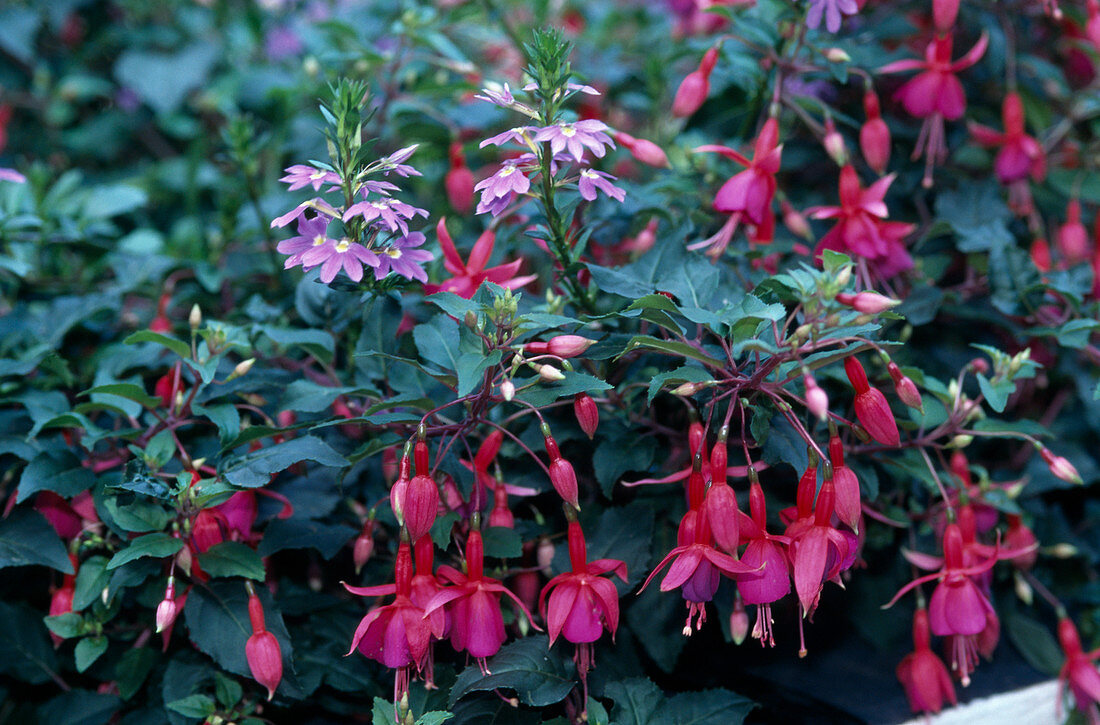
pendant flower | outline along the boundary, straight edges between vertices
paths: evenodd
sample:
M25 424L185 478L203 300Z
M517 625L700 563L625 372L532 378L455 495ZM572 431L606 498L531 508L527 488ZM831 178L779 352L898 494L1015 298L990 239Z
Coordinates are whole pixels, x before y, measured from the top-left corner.
M445 225L446 219L441 217L436 229L440 245L443 252L445 269L453 276L439 285L425 285L425 292L429 294L441 291L448 291L467 299L471 298L483 281L489 281L508 289L518 289L537 279L537 275L516 276L523 262L521 258L508 263L489 268L485 266L491 257L495 239L494 229L487 229L478 239L469 253L468 261L463 261Z
M943 707L945 701L953 705L958 703L953 683L946 667L937 655L933 653L930 647L929 616L926 609L920 608L914 613L913 636L915 651L905 656L896 668L896 674L904 689L913 712L938 713Z

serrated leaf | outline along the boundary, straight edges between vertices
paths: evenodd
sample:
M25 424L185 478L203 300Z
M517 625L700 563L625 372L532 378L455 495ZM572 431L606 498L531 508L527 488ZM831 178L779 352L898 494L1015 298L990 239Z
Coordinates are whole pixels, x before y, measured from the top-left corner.
M263 582L265 575L263 561L257 552L241 542L228 541L213 545L205 552L198 554L199 563L203 571L213 577L231 577L238 576Z
M23 508L16 508L6 519L0 519L0 568L33 565L44 565L67 574L73 574L74 570L65 546L54 529L43 516L35 511Z
M41 453L28 463L22 473L17 491L16 503L21 503L33 494L45 490L52 491L65 498L70 498L90 488L95 480L94 474L82 465L79 459L68 450Z
M614 701L615 706L611 712L615 725L648 725L664 698L664 693L653 683L642 676L609 683L605 688L605 694Z
M547 636L529 636L506 645L488 661L489 675L483 675L478 665L470 665L459 675L452 689L449 702L451 706L464 695L476 691L489 691L502 688L514 691L522 703L534 707L545 707L563 700L575 686L572 673L567 671L558 649L550 652Z
M183 547L183 542L179 539L162 532L143 535L130 541L126 547L115 554L107 565L107 570L113 570L129 562L143 557L166 558L175 554Z
M349 465L348 461L320 439L312 436L302 436L282 443L266 447L246 454L230 461L223 470L226 480L235 485L246 488L253 488L266 485L273 474L279 473L294 464L306 460L327 466L342 467Z
M83 672L89 668L100 656L106 652L108 645L108 641L106 637L102 636L96 636L82 638L76 645L74 649L74 653L75 665L78 672Z
M213 699L207 695L201 694L194 694L166 704L165 707L186 717L197 718L205 720L216 711L216 705Z
M138 459L131 459L125 466L121 481L116 484L111 484L109 488L130 491L166 501L174 498L170 485L163 480L149 473L147 467L144 462Z

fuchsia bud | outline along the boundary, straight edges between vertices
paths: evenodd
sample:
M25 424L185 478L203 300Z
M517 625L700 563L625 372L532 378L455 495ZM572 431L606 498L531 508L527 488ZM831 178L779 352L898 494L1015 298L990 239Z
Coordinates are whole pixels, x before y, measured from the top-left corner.
M843 445L838 435L833 430L829 442L829 455L832 466L833 477L832 481L835 494L834 510L839 520L858 533L861 514L860 486L856 474L845 464L843 452Z
M490 527L494 527L515 528L515 523L514 516L509 507L506 487L501 481L494 489L494 504L489 516L488 522Z
M887 370L895 385L895 391L898 397L903 403L909 407L923 412L923 403L921 395L915 384L909 377L904 375L895 363L891 361L887 365Z
M1053 475L1063 481L1080 485L1083 481L1075 467L1066 458L1054 455L1048 448L1042 447L1040 450L1040 455L1049 468Z
M487 471L490 465L495 459L502 443L504 434L500 429L494 429L484 440L476 453L474 461L474 467L476 471Z
M374 547L374 542L373 533L375 525L374 514L373 509L370 516L364 523L361 532L354 541L353 548L353 559L356 573L358 574L371 557Z
M866 116L866 120L860 130L860 147L865 161L875 172L881 175L885 172L889 162L891 151L891 136L889 128L881 117L879 100L873 89L869 87L865 92L863 103Z
M595 341L576 335L558 335L547 342L546 352L551 355L563 358L570 358L584 353Z
M224 541L228 527L228 523L223 513L215 508L201 510L195 516L192 523L191 542L196 551L203 553L213 546Z
M736 645L742 644L747 637L749 630L749 618L740 593L735 594L734 605L730 615L729 624L731 638Z
M859 422L875 440L884 445L897 446L901 443L896 422L884 395L878 390L869 385L864 368L854 356L848 356L844 363L846 373L856 392L854 407Z
M865 291L854 294L841 292L836 295L836 300L840 303L846 305L863 314L878 314L901 304L900 300L893 299L875 292Z
M618 131L614 133L614 140L628 150L636 160L647 165L660 168L668 168L669 162L666 154L656 143L643 139L638 139L624 132Z
M1059 251L1068 263L1072 265L1087 259L1091 253L1087 230L1081 220L1081 208L1079 200L1075 198L1068 202L1066 210L1067 220L1057 231L1056 240Z
M248 605L250 620L253 632L246 644L246 659L254 679L268 690L268 700L272 699L282 678L283 667L280 644L273 634L266 630L262 604L254 593L250 593Z
M837 130L831 116L827 115L825 119L825 131L823 141L823 145L828 155L840 166L844 166L847 162L847 152L843 137Z
M1052 267L1052 260L1049 242L1043 238L1036 238L1032 243L1029 251L1031 259L1037 270L1042 273L1046 273L1050 271Z
M1025 550L1009 560L1020 571L1028 571L1033 567L1038 557L1037 540L1031 529L1025 524L1019 515L1009 514L1007 516L1009 527L1005 539L1006 548L1010 550Z
M549 539L544 537L539 540L536 552L536 561L539 568L548 578L551 574L551 566L555 552L554 544Z
M579 425L587 436L592 439L597 429L599 422L599 410L594 400L586 393L581 392L574 396L574 412Z
M703 506L706 517L716 544L721 549L735 556L739 545L739 524L738 520L741 515L738 506L735 491L726 483L726 473L728 460L727 445L728 427L722 426L718 439L711 452L710 465L712 484L706 492Z
M439 489L434 479L430 476L427 458L427 444L419 440L416 445L416 474L408 484L403 505L403 512L410 539L414 543L423 536L429 533L438 513L439 503ZM420 454L422 446L424 451L423 458Z
M579 509L578 490L578 484L575 472L572 465L562 457L555 441L549 434L549 429L544 429L544 442L547 453L550 458L549 472L552 485L564 501Z
M411 464L407 448L399 463L399 474L390 491L390 499L391 507L399 522L404 521L404 504L411 475Z
M175 599L175 594L174 577L170 576L166 588L164 598L158 605L155 615L156 633L160 633L164 631L173 624L178 614L179 609Z
M960 0L933 0L933 23L937 33L944 34L951 32L955 24L960 4Z
M920 608L915 612L913 626L913 637L916 651L906 656L897 667L896 673L906 692L911 708L915 712L933 713L941 710L945 701L956 704L957 698L951 678L945 665L930 649L929 617L926 609Z
M451 166L444 179L444 185L448 199L453 209L460 213L469 212L473 205L474 191L474 176L467 166L460 142L456 142L451 145L449 154Z
M827 419L828 413L828 397L824 390L819 387L811 373L807 369L803 374L803 379L806 391L806 401L808 410L816 417L823 422Z
M784 198L781 202L781 210L783 223L790 232L796 236L809 240L813 238L812 231L804 215L794 208Z
M709 93L709 78L712 71L717 62L719 51L717 47L711 47L705 54L698 69L688 74L681 83L676 93L672 108L673 115L679 117L687 117L692 115L701 107Z

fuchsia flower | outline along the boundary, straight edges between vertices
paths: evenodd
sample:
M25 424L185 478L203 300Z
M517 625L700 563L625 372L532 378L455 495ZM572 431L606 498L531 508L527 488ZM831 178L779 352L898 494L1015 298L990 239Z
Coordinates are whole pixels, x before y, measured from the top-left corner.
M831 522L835 499L833 480L826 480L818 493L813 519L801 518L788 528L786 534L790 539L789 551L795 587L805 617L811 617L817 607L824 582L837 580L849 556L849 540L833 527Z
M858 533L862 512L859 481L854 471L845 464L843 444L834 429L830 434L829 447L829 456L833 471L833 482L835 494L835 513L840 521Z
M1058 227L1055 239L1058 250L1068 265L1073 265L1088 259L1091 253L1087 230L1081 219L1081 207L1079 199L1073 198L1068 201L1066 209L1066 222Z
M811 217L817 219L837 219L836 225L822 237L814 251L815 256L820 256L823 250L827 249L866 259L882 277L891 277L914 266L902 240L916 229L914 224L884 221L889 214L883 198L896 176L891 174L881 178L864 190L854 168L849 164L841 169L839 186L840 206L816 207L806 210Z
M572 464L561 456L557 443L550 434L547 427L544 431L544 444L550 460L549 469L549 474L553 487L563 500L575 508L579 509L579 497L577 477Z
M754 144L753 159L749 159L729 147L717 145L706 145L696 148L695 152L717 152L745 166L745 170L731 177L715 194L714 210L732 215L719 233L707 240L689 245L689 249L709 247L707 254L713 258L720 256L727 246L739 223L744 220L757 227L775 223L771 205L776 189L775 175L780 168L782 147L778 142L779 131L777 118L769 117L761 129Z
M743 565L763 568L760 576L738 580L737 587L744 604L757 604L757 618L752 633L753 638L760 640L762 646L775 646L770 604L789 594L791 586L788 558L784 547L791 542L787 536L769 534L766 529L766 502L763 491L758 481L750 483L750 507L751 517L740 514L739 529L741 541L748 543L741 559ZM812 510L813 490L809 498Z
M708 49L704 55L697 69L688 74L680 84L675 95L671 111L675 117L687 117L693 115L705 101L709 91L709 78L719 58L719 47L715 46Z
M903 686L913 712L938 713L942 708L945 701L953 705L957 704L955 689L946 667L939 657L933 653L930 647L929 619L927 610L922 607L915 611L913 625L913 636L915 651L905 656L899 664L896 670L897 677Z
M929 188L932 183L932 167L946 159L947 150L945 141L944 120L956 120L965 113L966 103L965 90L955 74L979 62L988 44L988 36L983 32L979 40L969 52L957 61L952 61L953 35L949 33L936 37L927 45L924 61L912 59L896 61L881 68L879 73L894 73L918 70L923 71L899 88L894 95L915 118L925 119L917 144L914 158L926 152L927 159L924 185Z
M739 519L741 514L737 504L736 494L728 484L726 472L728 459L727 442L728 429L723 425L716 443L711 452L710 461L711 485L707 491L703 504L703 510L715 541L718 548L733 556L737 556L737 550L740 544L739 533Z
M880 175L884 174L889 162L891 151L891 134L888 126L881 117L879 100L873 89L868 87L863 98L863 102L866 118L865 123L861 126L859 138L860 146L864 159L873 170Z
M599 409L595 402L587 393L581 392L574 395L574 413L579 425L584 433L591 439L592 439L598 427L599 421Z
M869 385L866 374L861 364L854 355L849 355L844 362L845 371L856 393L854 404L855 411L860 423L873 439L884 445L897 447L900 443L900 438L895 418L882 392Z
M1059 715L1065 688L1067 684L1073 694L1076 708L1086 714L1091 725L1100 724L1100 715L1095 704L1100 701L1100 673L1092 662L1100 656L1100 650L1084 653L1077 630L1072 621L1062 613L1058 625L1058 638L1067 658L1059 674L1059 695L1058 699Z
M430 474L428 445L424 440L418 440L414 447L415 474L408 483L401 508L410 539L414 544L429 533L435 521L439 507L439 492L436 483Z
M443 589L430 600L424 611L424 617L429 617L448 604L452 619L450 638L453 648L459 652L466 652L479 661L482 670L486 672L485 659L498 652L505 638L500 602L501 593L509 596L535 629L541 631L522 602L498 580L483 575L483 543L480 531L475 528L470 531L466 546L466 574L446 565L438 567L438 576L453 585Z
M1037 182L1043 179L1046 171L1045 154L1037 140L1026 133L1023 104L1015 91L1006 94L1002 109L1004 132L1000 133L994 129L972 122L967 123L971 134L980 145L988 147L1000 147L994 162L994 170L1000 182L1009 187L1010 205L1016 213L1023 215L1029 214L1033 207L1026 179L1030 177Z
M272 699L282 678L283 668L280 644L274 635L266 630L263 607L259 599L254 593L250 593L248 604L249 617L253 632L246 642L246 659L254 679L268 690L268 700Z
M425 292L429 294L440 291L448 291L468 299L472 296L484 281L489 281L508 289L518 289L537 279L537 275L516 276L522 263L522 259L485 269L493 251L495 235L494 229L487 229L478 239L469 253L468 262L463 262L445 225L446 219L442 217L437 225L437 234L444 257L444 268L454 276L439 285L425 285Z

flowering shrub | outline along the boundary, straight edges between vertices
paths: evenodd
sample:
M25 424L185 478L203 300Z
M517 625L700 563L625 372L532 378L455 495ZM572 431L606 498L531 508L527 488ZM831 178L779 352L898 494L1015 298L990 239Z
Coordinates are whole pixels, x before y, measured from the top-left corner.
M1097 558L1100 409L1100 220L1087 224L1100 199L1097 85L1100 3L772 1L327 3L117 0L0 8L0 291L4 313L0 366L0 548L4 718L22 722L493 722L698 723L899 720L1047 675L1066 684L1059 717L1099 722Z

